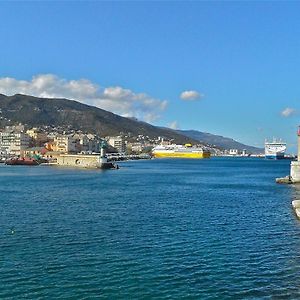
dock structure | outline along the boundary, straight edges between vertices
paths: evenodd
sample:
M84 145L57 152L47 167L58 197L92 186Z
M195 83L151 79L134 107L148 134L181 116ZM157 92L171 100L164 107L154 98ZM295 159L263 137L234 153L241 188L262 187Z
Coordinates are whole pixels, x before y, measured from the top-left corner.
M57 157L57 166L67 166L71 167L88 168L94 168L105 169L114 168L113 164L107 161L107 158L103 149L101 149L101 153L97 155L77 154L61 154L61 155Z

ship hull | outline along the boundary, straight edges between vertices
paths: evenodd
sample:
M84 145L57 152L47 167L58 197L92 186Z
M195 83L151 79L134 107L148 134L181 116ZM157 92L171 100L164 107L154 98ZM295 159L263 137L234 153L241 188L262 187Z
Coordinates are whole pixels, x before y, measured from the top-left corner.
M8 159L10 160L6 160L5 163L7 165L17 165L34 166L39 165L39 163L37 161L33 160L14 159Z

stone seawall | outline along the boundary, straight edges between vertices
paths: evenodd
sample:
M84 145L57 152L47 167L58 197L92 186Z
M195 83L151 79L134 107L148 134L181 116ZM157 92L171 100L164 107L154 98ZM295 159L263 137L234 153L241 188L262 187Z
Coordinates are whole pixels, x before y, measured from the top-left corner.
M99 156L101 155L81 155L61 154L57 159L57 165L60 166L80 167L81 168L105 168L107 163L107 159L102 157Z

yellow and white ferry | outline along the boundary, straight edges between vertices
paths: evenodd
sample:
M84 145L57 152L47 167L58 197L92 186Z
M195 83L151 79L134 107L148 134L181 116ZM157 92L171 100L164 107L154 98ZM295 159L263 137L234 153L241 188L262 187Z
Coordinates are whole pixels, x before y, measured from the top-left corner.
M193 159L209 158L210 156L210 151L207 150L203 148L192 146L191 144L187 144L183 145L171 144L173 145L159 145L153 148L152 153L153 157L158 158L195 158Z

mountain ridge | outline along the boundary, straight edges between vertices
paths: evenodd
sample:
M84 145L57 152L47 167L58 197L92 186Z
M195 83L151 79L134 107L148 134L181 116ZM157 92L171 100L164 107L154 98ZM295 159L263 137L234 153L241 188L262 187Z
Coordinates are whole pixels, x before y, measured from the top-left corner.
M20 123L33 127L46 126L70 127L74 129L88 132L104 136L108 136L124 134L129 134L136 138L139 135L149 136L149 138L154 138L161 137L171 140L175 143L183 144L188 143L200 144L208 146L214 145L215 148L224 149L234 148L239 150L246 149L250 152L260 152L262 149L246 145L225 137L202 132L195 130L175 130L168 128L155 126L145 122L132 118L126 118L100 108L82 103L75 100L71 100L64 98L44 98L21 94L16 94L12 96L7 96L0 93L0 127Z
M208 133L195 130L176 130L176 132L183 134L189 137L197 140L200 142L209 144L218 148L229 150L230 149L237 149L241 151L245 149L249 152L254 153L259 153L263 152L263 149L261 148L256 147L244 144L234 140L234 139L226 137L220 135L216 135Z
M118 135L122 133L129 133L133 136L144 135L153 138L160 136L168 139L172 139L177 143L186 143L190 142L197 143L197 141L186 136L175 132L170 129L162 128L143 122L120 116L111 112L73 100L62 98L43 98L20 94L9 96L0 94L0 111L1 109L0 127L17 123L21 123L32 127L47 126L51 125L56 126L66 127L70 126L75 129L97 134L101 136L107 136Z

